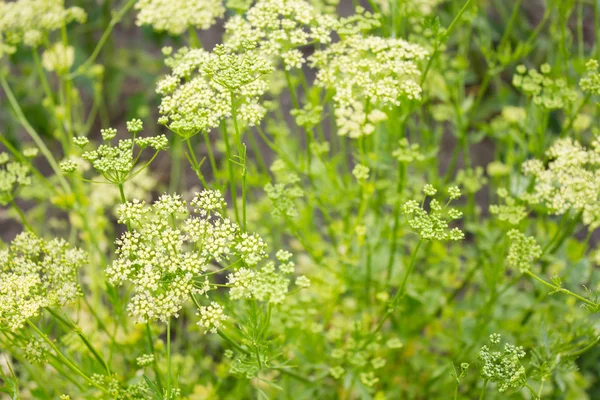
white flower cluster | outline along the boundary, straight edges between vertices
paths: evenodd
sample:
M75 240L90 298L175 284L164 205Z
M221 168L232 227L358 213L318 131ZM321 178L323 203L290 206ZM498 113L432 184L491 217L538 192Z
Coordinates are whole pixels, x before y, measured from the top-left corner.
M249 9L245 16L237 15L229 19L225 25L226 31L226 46L236 49L244 48L246 42L257 43L260 53L270 56L282 55L286 69L293 68L299 68L304 62L302 53L294 49L313 43L330 43L332 39L332 31L340 24L334 16L319 13L314 7L304 0L258 0L254 6Z
M361 181L365 181L369 179L370 169L366 166L361 164L357 164L354 168L352 172L352 173L356 179L360 182Z
M280 293L287 294L287 278L285 288L274 278L277 274L270 268L271 262L257 271L249 269L256 266L267 257L266 244L257 234L243 232L238 225L222 215L226 205L219 191L206 190L196 194L189 211L186 202L177 195L162 195L151 207L140 201L127 202L118 209L119 222L128 224L133 227L132 231L124 233L117 243L119 247L117 251L118 257L106 271L111 284L120 285L128 281L134 285L134 294L129 306L130 313L140 322L155 320L166 322L172 316L177 316L184 303L192 293L205 294L210 288L208 265L213 262L220 263L234 258L241 261L241 267L230 276L252 276L253 297L270 302ZM214 305L199 311L202 320L200 324L210 330L217 326L217 309ZM289 256L277 254L282 261L279 271L289 271ZM233 285L231 292L232 298L248 297L239 294L240 290ZM239 283L246 286L251 283Z
M205 329L206 332L216 333L218 329L222 326L222 324L228 317L224 312L224 308L218 303L213 301L210 305L201 307L198 311L197 315L200 319L197 324Z
M499 220L507 222L512 225L518 225L521 221L527 217L527 211L524 205L518 204L516 199L509 195L508 191L504 188L500 188L497 192L498 196L504 200L505 204L494 204L489 206L490 213L496 216Z
M598 61L594 59L590 59L586 64L586 68L587 72L586 76L581 79L579 83L582 91L591 95L596 95L596 96L600 94L600 74L598 71L599 65Z
M64 0L20 0L16 1L0 1L0 57L5 53L9 54L15 51L17 46L22 43L28 46L35 47L42 43L48 33L60 29L63 25L75 21L82 24L86 19L86 13L82 8L76 7L64 8Z
M19 186L26 186L31 185L31 178L29 168L27 165L14 161L10 161L10 158L7 153L0 153L0 204L5 204L10 202Z
M409 143L408 139L402 138L399 142L399 147L393 151L392 155L400 162L405 164L409 164L416 161L424 161L425 157L420 150L420 145L417 143Z
M139 12L136 21L137 26L147 25L151 25L155 31L165 31L172 35L180 35L190 28L209 29L216 21L224 16L225 10L222 0L138 0L134 6Z
M77 278L78 270L87 263L87 254L82 250L72 247L65 241L61 239L54 239L48 242L29 232L23 232L15 237L8 249L0 250L0 324L14 331L21 328L26 322L30 318L38 315L41 308L57 306L61 307L75 300L81 293Z
M511 388L519 388L525 385L526 381L526 372L520 360L525 357L525 352L522 347L518 347L506 343L503 352L498 351L492 352L488 346L484 344L479 353L479 360L482 364L480 372L483 378L488 381L498 384L498 391L502 393ZM490 337L490 345L498 344L500 340L500 334L492 334Z
M239 118L252 126L258 124L266 114L266 109L259 102L260 97L266 92L269 86L264 77L272 71L271 63L260 56L251 47L239 53L234 53L219 44L211 53L201 49L182 48L174 55L164 61L171 69L171 74L164 77L157 85L157 91L162 97L159 109L162 116L158 122L166 125L170 130L186 138L218 126L223 119L231 117L235 107Z
M540 73L535 69L528 69L523 65L517 66L516 73L513 77L513 85L525 94L532 97L533 103L549 110L565 108L574 102L577 97L577 93L571 88L567 87L567 82L563 77L555 78L550 77L551 68L549 64L543 64L540 68Z
M531 204L544 203L551 214L560 215L572 210L582 213L584 222L591 230L600 226L600 203L598 199L600 192L600 141L596 139L593 143L593 149L588 149L572 139L564 138L556 141L546 153L549 159L546 167L543 161L535 159L526 161L522 167L524 174L535 179L532 192L523 194L522 198Z
M419 99L421 91L418 81L420 74L416 61L424 59L429 55L424 48L400 39L371 36L352 35L321 50L316 51L309 59L310 66L318 69L315 84L334 92L335 112L339 135L355 138L372 134L378 122L388 118L384 110L400 105L402 99Z
M235 272L228 275L228 282L231 287L229 294L232 300L243 299L254 299L260 301L276 304L281 304L284 300L288 292L290 281L286 275L290 275L294 272L295 266L294 262L290 260L292 254L286 251L281 250L277 252L276 257L281 264L276 268L275 262L271 261L267 262L262 268L256 270L252 270L245 268L241 268ZM299 287L307 287L311 284L307 277L299 277L296 283Z
M144 354L136 358L136 362L138 366L143 367L153 364L155 360L155 358L153 354Z
M136 162L139 158L140 153L134 155L134 150L139 150L139 152L147 148L153 148L156 152L167 149L168 143L168 139L163 135L151 137L136 137L133 139L127 139L119 140L117 146L113 146L109 143L100 145L97 149L84 152L81 157L90 163L92 167L104 177L108 181L117 184L121 184L136 175L140 170L133 172ZM108 142L114 138L117 133L116 129L110 128L100 130L103 140ZM78 166L71 160L67 160L60 164L64 172L69 173L75 170ZM141 121L137 120L127 122L128 129L133 133L137 133L142 128ZM81 148L86 146L90 141L84 137L76 137L73 142Z
M42 66L49 71L55 71L59 74L66 73L73 64L75 57L75 49L71 46L65 47L62 42L58 42L42 53Z
M411 24L416 17L421 19L425 16L429 16L434 12L436 8L443 0L414 0L402 3L398 3L398 5L394 10L391 6L392 2L388 0L374 0L374 2L377 6L381 14L388 15L393 12L395 12L404 17L409 17Z
M542 254L542 249L537 243L534 237L530 236L526 236L518 230L514 229L509 231L507 235L511 242L507 258L507 261L510 267L518 268L521 273L529 271L532 265Z
M269 183L265 185L264 189L267 196L271 201L273 206L272 213L274 216L295 218L299 215L296 205L296 200L304 196L304 192L300 185L301 180L299 176L290 170L283 160L277 159L272 164L270 169L275 177L276 183L273 184Z
M25 358L32 364L45 363L48 361L48 353L50 353L50 349L46 342L40 338L34 337L29 339L24 349Z
M410 200L403 204L402 211L406 217L409 225L413 231L419 235L422 240L439 240L441 241L452 240L456 241L464 239L464 233L458 228L449 229L449 221L455 220L462 217L462 213L456 209L452 208L446 210L447 207L443 207L437 199L432 199L429 203L429 211L425 210L422 204L414 200ZM451 201L460 197L460 190L456 187L451 187L448 192ZM431 185L426 185L423 193L427 196L434 196L438 191Z

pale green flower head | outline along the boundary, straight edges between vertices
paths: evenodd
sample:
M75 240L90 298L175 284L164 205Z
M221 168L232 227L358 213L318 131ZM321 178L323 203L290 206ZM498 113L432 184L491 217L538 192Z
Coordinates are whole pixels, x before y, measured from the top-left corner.
M10 159L7 153L0 153L0 204L6 204L12 200L20 187L31 185L32 181L30 174L30 169L27 165L14 161L9 161Z
M315 85L334 92L335 115L339 135L356 138L372 134L379 122L387 119L386 110L400 106L402 100L420 100L421 88L417 80L421 74L416 63L427 56L427 51L419 46L400 39L371 36L351 35L316 52L309 57L309 66L318 70Z
M72 302L82 294L77 277L79 269L87 263L87 254L83 251L70 245L62 239L54 239L50 241L46 241L29 232L23 232L15 237L8 249L0 251L0 323L13 331L20 329L26 324L27 320L38 315L43 307L62 307Z
M542 249L537 243L534 237L530 236L526 236L521 232L515 229L509 231L507 235L511 242L507 257L507 262L510 267L517 268L522 274L530 270L534 262L537 261L542 254Z
M505 344L503 352L493 351L489 348L499 345L501 338L499 334L492 334L490 337L490 346L485 345L481 348L478 358L481 364L480 373L483 378L487 381L498 384L498 390L501 394L510 389L518 389L522 387L526 384L526 373L525 369L521 363L526 354L523 347L519 347L509 344Z
M420 146L418 143L414 143L410 144L407 138L402 138L399 142L399 147L393 151L392 155L401 163L408 164L417 161L422 161L426 158L420 151Z
M74 21L82 24L86 19L86 13L82 8L76 7L65 8L63 0L20 0L5 2L0 0L0 46L5 42L4 52L10 53L15 51L15 46L22 44L32 47L40 45L48 34L59 29L64 25ZM3 52L0 47L0 57Z
M176 317L192 293L204 295L215 286L210 280L212 263L224 264L229 263L233 270L228 276L230 287L229 296L234 300L248 298L279 304L286 298L290 281L287 276L293 268L289 253L281 252L277 256L284 261L277 269L275 262L263 262L267 259L266 244L258 234L245 232L234 222L223 216L226 204L221 194L213 190L206 190L196 194L189 207L181 196L164 194L152 206L136 200L120 205L118 212L119 222L127 224L132 228L117 240L117 258L106 271L110 283L119 286L129 282L133 287L133 295L128 306L129 313L140 323L158 320L166 323L170 317ZM209 331L219 328L217 314L221 309L213 304L199 310L202 326Z
M474 168L463 169L459 171L456 177L456 182L461 185L464 189L466 193L473 194L477 193L487 182L487 178L484 175L484 171L482 167L479 166Z
M196 315L200 317L200 320L196 323L200 326L207 332L216 333L217 331L228 318L225 314L223 306L213 301L208 306L204 306L200 308Z
M295 117L295 121L297 125L303 127L307 128L311 128L319 124L324 119L323 112L323 106L315 106L309 103L301 109L295 109L291 110L291 115Z
M528 69L522 65L518 66L512 80L513 86L527 96L532 98L534 104L548 110L561 109L569 107L575 101L577 97L575 90L567 86L566 80L562 77L553 77L549 76L551 70L547 64L540 66L541 72L539 72L535 69Z
M594 59L590 59L586 64L587 74L580 80L579 84L583 92L592 95L600 95L600 74L598 71L598 61Z
M110 142L117 135L117 130L113 128L101 129L101 134L104 141L108 142L107 144L102 144L95 149L83 152L82 158L90 163L93 168L99 173L109 182L116 184L122 184L134 177L147 167L159 151L165 150L168 146L168 139L163 135L151 137L134 137L134 139L127 139L119 140L115 147ZM149 147L155 151L154 157L142 167L136 168L136 163L139 159L140 152ZM74 171L76 166L72 162L68 160L60 164L64 171L70 173ZM74 138L74 143L83 149L89 142L88 138L82 137ZM128 123L128 127L137 134L137 129L142 127L141 121L137 120L133 120Z
M251 42L256 44L260 53L267 56L282 57L286 69L299 68L304 62L304 58L297 48L313 43L331 43L333 31L338 27L339 22L336 17L321 13L305 0L259 0L243 15L239 15L229 18L225 25L225 46L239 50L245 47L244 42Z
M223 17L225 12L225 8L222 0L140 0L136 2L135 7L139 12L136 21L137 26L150 25L155 30L160 32L165 31L174 36L180 35L192 28L206 30L215 24L217 20Z
M361 164L357 164L354 168L352 172L354 176L359 182L363 182L369 179L369 177L370 169L366 166Z
M58 75L68 72L74 61L75 56L75 52L72 46L65 47L62 42L57 42L42 54L42 66L48 71L55 71Z
M542 204L546 206L550 214L562 215L571 210L583 213L584 223L589 226L594 228L600 225L600 213L598 197L600 192L600 175L598 171L600 164L600 143L596 139L592 144L592 149L587 148L571 138L563 138L557 140L546 152L547 162L535 159L526 161L522 166L523 173L535 179L532 190L521 195L521 198L531 204Z
M464 233L458 228L449 228L449 222L462 218L462 213L456 209L447 207L453 196L451 193L450 200L446 206L442 206L438 200L434 198L429 202L429 208L427 211L423 206L423 204L411 199L402 205L402 211L405 216L410 227L423 240L434 240L445 241L449 240L458 241L464 239ZM426 196L433 196L437 193L437 189L428 184L423 191ZM456 191L452 190L453 195L457 195Z
M525 206L521 204L518 204L517 199L509 195L507 190L504 188L500 188L497 192L499 197L504 200L504 204L496 204L490 205L489 210L491 214L496 216L501 221L505 221L512 225L518 225L522 220L526 218L528 214Z
M269 86L266 77L272 70L271 63L251 49L235 53L220 45L210 52L200 49L181 48L174 56L166 58L165 62L173 71L157 84L157 91L162 97L159 111L162 116L158 122L166 125L170 130L185 138L218 127L221 122L233 116L233 106L237 109L237 118L251 126L259 124L267 110L260 102L262 95L267 91Z

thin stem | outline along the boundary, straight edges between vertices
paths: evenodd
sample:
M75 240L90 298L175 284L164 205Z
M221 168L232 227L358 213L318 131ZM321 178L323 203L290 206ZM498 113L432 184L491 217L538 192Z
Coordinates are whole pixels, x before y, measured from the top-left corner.
M232 339L223 331L221 330L217 330L217 334L233 347L238 351L244 354L250 354L248 350L245 349L238 344Z
M537 281L548 287L552 289L556 292L561 292L571 296L581 301L594 308L598 307L598 305L592 301L572 292L569 290L553 284L539 277L530 271L526 271L525 274L531 277Z
M16 211L19 216L22 223L26 229L32 232L33 232L33 228L31 226L28 222L23 212L20 208L16 203L12 197L11 196L10 201L11 205L15 211Z
M394 303L400 298L404 295L405 290L408 278L414 268L417 256L419 249L423 242L420 238L416 247L413 252L409 265L407 269L400 288L396 294L395 298Z
M209 132L205 131L204 130L203 135L207 149L207 151L211 168L213 172L213 179L216 179L217 177L218 170L213 150L212 149L212 145L209 138L208 133Z
M498 49L502 49L504 45L508 39L510 34L512 30L517 17L519 14L520 7L522 0L517 0L514 5L512 11L511 15L508 22L507 23L503 36L499 45L498 44Z
M240 220L237 203L237 193L236 186L235 177L233 169L233 164L232 155L228 132L227 125L225 121L223 123L223 128L224 140L226 148L226 154L227 160L226 160L228 168L230 189L232 200L236 221L240 225Z
M77 334L84 344L100 364L102 364L107 371L109 376L112 374L111 370L109 365L102 355L89 341L78 326L73 323L73 322L62 317L55 312L49 308L45 309L59 322L61 323Z
M578 115L580 115L580 114L582 110L589 100L592 94L588 93L587 93L581 103L578 107L575 112L570 118L568 124L561 130L560 137L564 137L572 127Z
M156 377L159 388L162 392L163 389L162 382L158 368L158 363L155 349L151 330L150 325L150 323L146 323L146 334L148 339L150 352L154 356L153 369L154 373Z
M180 187L181 173L181 155L182 149L181 144L181 140L179 135L173 135L173 136L170 154L171 156L171 166L170 173L169 192L177 192Z
M526 382L525 385L526 388L528 388L532 395L534 399L539 399L539 397L535 390Z
M187 136L186 141L189 152L189 157L188 159L192 165L192 167L197 176L203 185L204 187L208 188L207 183L205 180L201 171L200 164L199 164L195 155L195 152L191 143L191 138Z
M401 285L399 289L394 296L387 307L387 309L374 330L370 336L372 337L382 328L384 323L390 316L394 310L397 304L404 294L407 281L410 274L414 267L416 261L418 250L423 242L420 238L414 250L408 267Z
M35 48L32 48L32 53L36 68L46 96L50 102L52 107L54 106L54 98L49 83L42 67L38 52Z
M137 0L130 0L115 14L114 14L103 34L89 58L80 66L78 67L76 72L71 74L66 77L71 79L80 75L84 74L87 70L94 62L97 57L108 39L115 25L120 22L123 17L135 3Z
M242 227L245 232L246 230L246 162L246 147L242 143L241 136L241 132L238 124L237 117L237 111L235 102L235 98L233 92L231 92L230 97L232 113L232 117L236 136L236 144L238 149L238 153L239 163L242 168Z
M400 223L400 217L401 195L403 191L406 173L406 165L402 163L399 163L398 168L398 174L399 172L396 194L398 196L396 202L394 210L394 223L392 233L392 242L390 248L390 252L388 260L387 268L386 281L389 284L392 274L392 269L394 261L397 248L398 238L398 231Z
M167 339L167 346L166 350L167 356L167 399L171 400L171 373L172 375L171 366L171 339L170 318L167 323L167 333L166 331Z
M54 350L58 358L69 368L74 372L83 378L91 385L97 388L106 394L110 394L108 390L99 385L95 382L83 372L61 353L54 343L50 340L46 334L42 332L39 328L29 320L27 320L28 325Z
M487 378L486 380L485 378L482 389L480 393L479 400L483 400L485 395L486 390L488 382Z
M437 55L441 44L437 39L435 45L434 50L429 59L424 72L421 79L420 86L422 86L426 79L429 71L432 65L434 59ZM462 16L470 4L472 0L467 0L459 12L455 17L449 26L445 33L445 37L448 38L455 26Z
M65 192L70 193L71 189L56 161L53 155L39 135L31 125L25 116L9 85L4 75L0 72L0 83L20 123L34 141L48 162L58 179Z
M118 186L121 200L122 204L126 204L127 202L124 191L123 183L119 183ZM128 231L131 231L131 226L130 222L127 222L127 227Z
M600 342L600 335L589 344L588 345L581 349L567 354L567 356L574 357L580 356L595 346Z

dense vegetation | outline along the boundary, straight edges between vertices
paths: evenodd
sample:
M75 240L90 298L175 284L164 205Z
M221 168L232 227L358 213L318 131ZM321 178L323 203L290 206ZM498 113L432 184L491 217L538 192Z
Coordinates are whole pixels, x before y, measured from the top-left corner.
M12 399L478 399L600 399L599 252L596 230L600 225L600 130L598 126L600 83L600 2L588 0L370 0L363 4L325 0L21 0L0 2L0 392Z

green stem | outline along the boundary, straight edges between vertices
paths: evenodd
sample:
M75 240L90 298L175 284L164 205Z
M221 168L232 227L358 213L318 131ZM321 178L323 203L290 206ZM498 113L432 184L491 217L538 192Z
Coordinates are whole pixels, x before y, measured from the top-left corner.
M221 330L217 330L217 334L238 351L244 354L250 354L250 352L242 347L238 344L232 339L223 331Z
M20 123L34 141L48 162L58 179L65 192L70 193L71 189L56 161L53 155L39 135L27 120L6 79L4 74L0 73L0 83Z
M15 211L16 211L19 216L21 221L25 228L31 232L33 232L33 229L29 223L28 223L26 218L23 212L20 208L16 203L12 197L11 196L10 201L11 205Z
M130 8L135 4L136 0L130 0L115 14L114 14L103 34L89 58L80 66L78 67L76 72L69 75L68 74L68 78L71 79L85 73L89 67L93 64L109 37L115 25L120 22L120 21Z
M423 242L423 239L419 239L416 247L413 252L409 265L407 269L401 285L399 289L394 298L393 303L394 304L403 296L405 291L408 278L414 268L417 256L419 249Z
M170 318L167 323L166 331L167 339L167 346L166 350L167 358L167 400L171 400L171 373L172 375L171 366L171 339Z
M32 53L36 68L36 70L40 78L41 83L47 98L50 102L52 107L54 107L54 98L48 81L41 64L38 52L34 47ZM53 111L54 113L54 108Z
M581 112L589 100L591 96L591 93L587 93L581 103L578 107L575 112L570 118L568 124L561 130L560 137L564 137L572 127L577 117Z
M233 165L232 154L226 121L222 123L223 127L224 140L226 148L226 154L227 160L226 160L228 168L230 189L233 205L236 221L240 225L240 220L237 203L237 194L235 177L233 169Z
M106 394L110 395L109 391L96 383L76 366L68 359L64 356L56 346L48 337L45 333L44 333L34 324L29 320L27 320L28 325L54 350L58 358L69 368L84 379L91 385L97 388Z
M401 195L403 190L406 172L406 167L404 163L399 163L398 168L399 172L396 195L398 196L395 206L394 211L394 223L392 233L392 239L388 261L387 268L386 281L389 285L391 279L393 263L394 263L398 240L398 231L400 223L401 199Z
M242 181L242 229L246 232L246 197L247 193L246 188L246 150L245 145L242 144L241 133L238 123L237 110L235 102L235 98L233 92L231 92L230 97L232 113L232 117L236 136L236 142L238 153L239 163L242 168L242 175L241 173Z
M204 178L202 173L201 170L200 164L198 162L196 157L195 152L191 143L191 138L187 136L186 141L189 152L189 159L191 165L192 163L192 167L197 176L205 188L208 188L207 183Z
M154 343L150 326L150 323L146 323L146 334L148 339L150 352L151 352L154 357L153 368L154 373L156 377L157 383L159 387L159 391L160 389L161 393L163 389L162 382L158 368L158 364Z
M171 159L170 174L169 191L173 193L178 191L181 186L181 155L182 149L181 144L181 140L179 135L173 135L172 143L170 151ZM185 181L183 186L185 188Z
M56 320L64 325L78 335L84 344L100 364L102 364L107 371L109 376L111 375L111 371L108 363L97 349L91 344L87 338L83 333L80 328L71 321L64 318L59 315L50 308L45 308Z
M526 388L528 388L532 395L534 399L539 399L539 397L534 389L526 382L525 385Z
M122 204L126 204L127 202L124 191L123 183L119 183L118 186L121 200ZM130 222L127 222L127 227L128 231L132 231Z
M207 151L211 168L213 172L213 179L217 179L218 170L214 153L212 149L212 145L209 138L208 133L209 132L205 131L204 130L203 135L207 149Z
M552 289L557 292L561 292L571 296L583 302L591 307L596 308L599 306L594 302L579 295L570 291L570 290L555 285L539 277L529 270L524 273L529 276L535 280Z
M486 380L485 378L482 389L480 393L479 400L483 400L485 395L486 390L488 382L487 378Z
M519 15L520 7L522 0L517 0L514 5L512 11L511 15L508 22L507 23L504 33L499 45L498 44L498 49L502 49L504 45L508 39L510 34L512 30L517 17Z
M600 335L589 344L588 345L581 349L567 354L567 356L574 357L580 356L595 346L600 342Z
M421 79L420 86L422 86L425 81L434 59L437 55L441 44L437 39L435 45L434 50L429 59L424 72ZM449 26L445 33L445 37L448 38L455 26L462 16L470 4L472 0L467 0L459 12L455 17Z
M405 290L407 281L410 274L414 267L419 249L424 240L420 238L412 254L411 259L400 287L390 302L383 316L380 320L378 324L370 336L372 337L382 328L384 323L391 315L400 299L403 297Z

